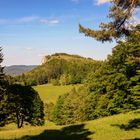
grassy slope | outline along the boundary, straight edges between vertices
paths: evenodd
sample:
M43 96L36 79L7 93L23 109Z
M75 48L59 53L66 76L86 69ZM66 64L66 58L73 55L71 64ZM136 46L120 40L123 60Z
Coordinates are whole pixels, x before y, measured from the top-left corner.
M52 123L46 121L46 125L42 127L35 127L25 126L25 127L18 130L14 124L11 124L3 128L0 128L0 140L8 139L27 140L140 140L140 110L135 111L124 114L121 114L103 118L96 120L84 122L84 123L67 126L57 126ZM57 99L58 96L68 92L69 91L74 87L79 87L77 86L71 86L73 85L67 86L60 86L44 85L40 85L42 86L37 86L33 88L38 91L40 95L44 102L51 102L55 103Z
M140 109L136 111L130 112L125 114L121 114L103 118L101 119L85 122L82 124L73 125L69 126L62 126L64 127L56 126L55 125L49 123L42 127L37 127L23 128L19 130L15 129L16 130L10 130L0 131L0 139L4 140L5 139L9 139L26 140L140 140Z
M47 85L42 85L33 87L39 94L44 103L48 102L52 102L55 103L58 97L63 94L66 93L67 93L75 87L75 88L81 86L79 85L75 85L61 86L54 86L50 84L45 84Z

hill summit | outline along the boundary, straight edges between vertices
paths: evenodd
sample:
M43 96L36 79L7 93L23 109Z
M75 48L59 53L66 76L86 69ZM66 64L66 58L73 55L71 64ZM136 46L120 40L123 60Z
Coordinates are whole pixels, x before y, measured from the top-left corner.
M79 55L76 55L64 53L56 53L54 54L45 56L43 60L43 63L47 63L49 61L53 59L63 59L69 61L74 60L72 59L76 60L79 60L86 59L94 61L93 60L92 58L86 58Z
M53 83L55 85L61 85L78 84L83 82L88 73L89 73L96 70L102 62L101 61L97 61L90 58L86 58L78 55L74 55L63 53L56 53L52 55L48 55L44 57L42 65L39 66L29 72L26 73L21 76L19 76L17 77L17 81L23 84L30 85L37 85L49 83Z

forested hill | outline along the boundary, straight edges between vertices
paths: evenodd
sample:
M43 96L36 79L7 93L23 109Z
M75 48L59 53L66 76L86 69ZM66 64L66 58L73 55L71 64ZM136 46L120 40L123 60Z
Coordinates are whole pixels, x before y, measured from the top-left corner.
M101 64L103 62L99 61L96 61L90 58L87 58L76 55L72 55L63 53L56 53L56 54L45 56L42 64L29 72L26 73L21 76L19 76L16 78L17 82L28 85L38 85L47 83L51 83L54 85L62 85L75 84L82 83L85 79L88 73L95 71Z
M14 65L10 66L6 66L4 69L4 71L7 75L14 76L20 75L26 72L30 71L36 67L38 66L36 65Z

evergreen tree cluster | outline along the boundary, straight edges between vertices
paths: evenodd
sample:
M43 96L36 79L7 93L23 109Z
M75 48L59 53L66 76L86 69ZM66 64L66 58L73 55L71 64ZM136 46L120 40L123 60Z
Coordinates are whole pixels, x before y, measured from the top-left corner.
M99 69L94 72L89 73L82 88L78 90L74 90L67 94L61 96L54 107L53 112L53 121L58 124L69 124L74 123L80 121L90 120L102 117L116 114L133 110L140 108L140 41L139 43L140 37L140 27L139 25L132 31L131 31L130 35L125 42L119 42L117 46L113 48L112 55L109 55L107 59L103 62Z
M7 99L6 92L6 88L7 84L4 77L3 69L4 69L1 64L3 60L2 48L0 46L0 126L5 124L6 122L7 113L6 108L7 105L6 100Z

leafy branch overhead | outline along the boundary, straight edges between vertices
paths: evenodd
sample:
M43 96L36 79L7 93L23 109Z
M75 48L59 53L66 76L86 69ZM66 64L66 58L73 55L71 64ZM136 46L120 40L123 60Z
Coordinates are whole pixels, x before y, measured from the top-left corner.
M113 20L108 23L101 23L99 27L100 29L101 30L96 30L84 27L81 25L79 25L79 30L80 32L85 34L85 36L88 36L96 39L96 40L104 42L105 41L112 41L113 37L115 39L123 38L121 37L129 36L130 32L130 31L133 27L133 25L131 25L130 20L132 17L134 10L140 6L140 0L113 0L111 1L112 5L109 10L109 15L107 16Z

